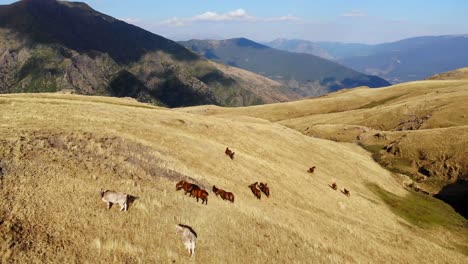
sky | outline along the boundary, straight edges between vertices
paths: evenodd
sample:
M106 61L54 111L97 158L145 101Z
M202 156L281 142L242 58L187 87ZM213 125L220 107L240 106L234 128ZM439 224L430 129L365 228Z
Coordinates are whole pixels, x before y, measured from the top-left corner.
M279 38L362 43L374 44L393 41L416 36L462 34L468 34L468 0L462 0L184 0L83 0L96 10L174 40L203 39L221 39L243 37L262 42L269 41ZM8 4L15 1L0 0L0 4Z

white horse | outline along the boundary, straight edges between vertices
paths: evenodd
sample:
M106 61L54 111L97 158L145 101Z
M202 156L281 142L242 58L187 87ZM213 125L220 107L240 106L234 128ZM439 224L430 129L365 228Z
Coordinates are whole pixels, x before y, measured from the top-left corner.
M181 234L182 240L189 253L191 257L195 255L195 244L197 237L197 235L195 231L190 227L185 225L180 224L175 226L177 230L176 233Z
M121 211L125 210L126 212L128 209L128 200L129 196L128 194L112 191L106 190L101 188L100 192L102 200L106 203L107 203L107 208L110 209L114 203L119 204L121 208L120 212Z

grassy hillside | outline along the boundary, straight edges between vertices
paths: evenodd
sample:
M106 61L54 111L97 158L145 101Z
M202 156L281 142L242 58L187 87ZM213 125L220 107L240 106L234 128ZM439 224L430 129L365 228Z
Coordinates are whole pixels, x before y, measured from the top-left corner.
M388 169L392 171L409 175L408 185L415 189L435 194L439 193L446 185L457 184L464 186L468 178L468 160L465 155L468 143L468 80L434 80L405 83L381 89L360 88L341 91L318 98L275 105L233 109L233 108L202 107L188 108L183 111L210 115L231 116L242 115L265 119L287 126L309 136L328 139L341 142L355 142L372 152L375 160ZM457 194L458 211L468 216L466 187L462 187L465 192Z
M71 90L79 94L124 97L132 97L144 102L172 107L206 104L237 106L254 105L269 102L287 101L296 98L284 92L279 84L271 85L272 81L260 76L243 78L244 74L232 74L220 65L212 63L175 42L96 11L84 3L52 0L24 0L8 5L0 5L0 93L35 92L51 92L63 90ZM267 92L257 94L258 89Z
M368 262L439 263L465 263L468 254L466 222L448 206L435 199L412 192L402 186L403 178L382 168L359 146L306 136L282 125L255 118L237 115L220 117L204 116L160 108L126 99L58 94L14 94L0 96L0 227L0 258L2 262L105 262L109 263L188 262L188 255L175 231L174 225L180 223L192 226L198 234L195 262L204 263L242 263L247 260L253 263L273 262L284 263L364 263ZM237 202L231 204L220 200L210 192L208 206L203 205L175 190L175 182L184 177L209 189L213 184L235 193ZM126 212L121 213L115 208L107 212L98 192L101 187L130 193L139 197ZM256 200L246 186L256 181L267 181L271 189L271 197ZM349 198L327 186L332 181L351 190ZM232 161L223 154L227 145L237 153ZM312 164L318 167L312 176L305 172Z
M308 54L301 54L288 52L274 49L260 44L244 38L236 39L218 40L193 40L181 42L184 46L212 60L251 71L262 75L280 82L287 86L293 92L301 96L314 96L337 90L344 88L350 88L358 86L381 87L389 85L387 81L375 76L365 75L331 61Z

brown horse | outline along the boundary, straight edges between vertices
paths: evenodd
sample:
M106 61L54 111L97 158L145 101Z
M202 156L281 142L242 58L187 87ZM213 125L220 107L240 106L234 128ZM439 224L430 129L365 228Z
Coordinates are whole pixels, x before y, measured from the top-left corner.
M261 199L261 193L259 189L257 187L258 182L255 182L255 183L248 186L251 190L254 195L257 199Z
M334 190L337 190L337 185L334 181L331 185L328 186Z
M343 194L349 197L350 197L350 194L349 189L348 191L345 187L344 190L341 191Z
M231 192L225 192L225 197L222 197L222 198L231 202L234 203L234 194Z
M196 198L197 202L198 202L200 198L202 201L202 205L204 202L207 206L208 196L209 195L207 191L202 189L192 189L191 191L191 195Z
M236 153L232 151L227 147L225 151L225 154L231 158L232 159L234 159L234 154Z
M179 189L184 189L185 193L184 194L190 193L190 197L191 195L191 191L194 189L200 189L200 187L199 186L195 184L189 183L183 180L180 180L176 185L176 191L181 190Z
M224 190L217 188L214 184L212 189L216 196L220 195L219 196L224 200L227 200L233 202L234 202L234 197L233 193L224 191Z
M313 173L314 173L316 166L312 166L314 167L309 168L307 172L312 174Z
M267 187L267 183L260 183L259 186L260 190L269 198L270 194L270 191L268 185Z

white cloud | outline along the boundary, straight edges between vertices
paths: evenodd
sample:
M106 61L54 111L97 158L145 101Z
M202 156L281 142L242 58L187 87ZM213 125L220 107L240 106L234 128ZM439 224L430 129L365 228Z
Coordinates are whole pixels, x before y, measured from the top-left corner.
M220 21L241 20L248 20L254 18L247 14L247 12L243 9L237 9L223 14L219 14L215 12L206 12L202 14L194 16L188 20L195 21Z
M271 21L273 22L276 21L300 21L301 19L301 18L291 15L285 15L287 16L281 16L279 17L267 18L263 20L268 22Z
M141 19L128 17L126 18L118 18L118 19L126 22L131 24L141 22Z
M365 17L366 15L367 14L363 12L358 10L354 10L340 15L342 17Z
M250 22L264 22L287 21L297 21L302 20L299 18L292 15L289 15L277 17L264 18L256 17L251 15L244 9L238 9L234 10L224 13L220 13L209 11L187 18L182 18L174 17L170 19L165 20L158 23L159 25L174 26L182 26L198 22L222 22L227 21Z

